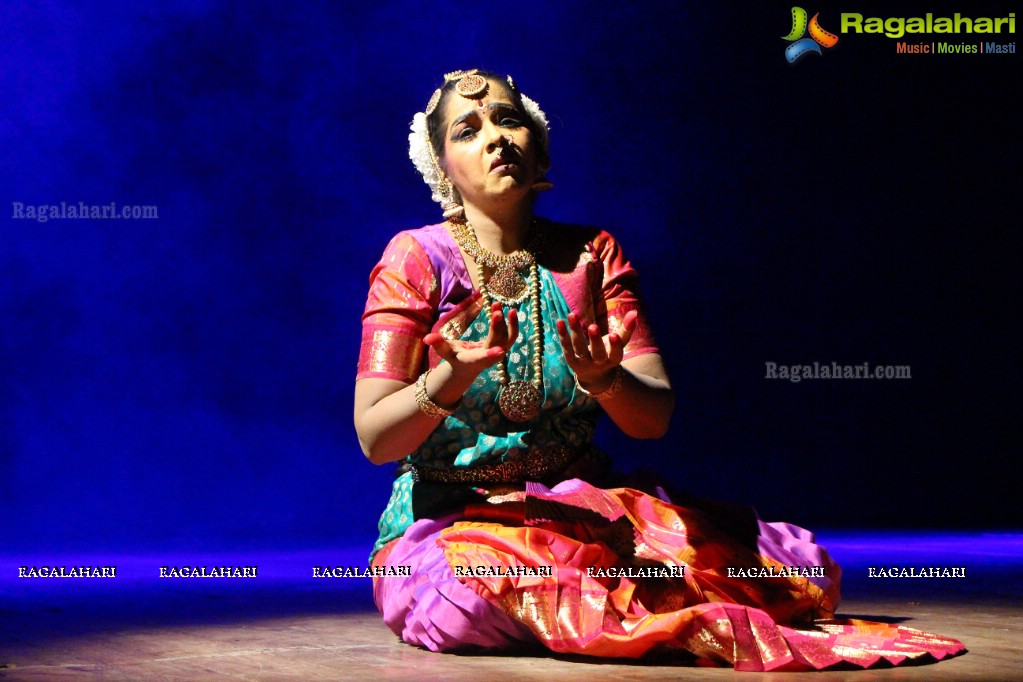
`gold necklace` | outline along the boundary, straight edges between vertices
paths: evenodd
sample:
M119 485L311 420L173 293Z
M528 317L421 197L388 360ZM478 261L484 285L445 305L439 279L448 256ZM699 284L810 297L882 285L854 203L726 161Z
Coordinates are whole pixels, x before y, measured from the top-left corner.
M464 219L457 221L452 221L454 238L462 250L476 262L480 275L480 291L505 305L516 305L524 301L529 292L525 281L517 271L531 266L536 262L531 249L535 246L537 230L534 229L534 235L527 247L507 255L497 255L483 248L479 243L472 226ZM482 265L493 271L490 277L484 280Z
M493 299L505 305L518 305L525 301L528 295L532 302L531 320L533 331L530 341L532 380L510 380L507 364L507 351L498 364L499 391L498 405L502 413L511 421L524 422L537 418L543 400L541 392L543 379L542 370L543 332L540 311L540 281L538 267L535 257L531 250L537 239L538 230L534 223L534 236L527 248L501 257L481 247L470 223L463 219L457 222L452 221L453 228L452 232L458 246L476 262L480 292L487 310ZM516 270L529 267L529 287ZM484 266L495 270L489 279L484 279Z

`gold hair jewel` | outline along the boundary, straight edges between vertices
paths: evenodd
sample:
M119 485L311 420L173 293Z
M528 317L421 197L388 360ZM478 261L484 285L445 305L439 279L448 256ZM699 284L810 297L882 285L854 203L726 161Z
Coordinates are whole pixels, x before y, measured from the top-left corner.
M445 83L458 80L468 75L473 75L478 73L478 69L473 69L469 70L461 70L445 73L444 76Z
M478 69L472 69L470 70L460 70L444 74L445 84L454 81L458 81L455 88L457 93L463 97L471 99L477 99L482 97L485 93L488 87L487 79L478 73Z
M476 74L468 74L460 79L456 84L455 89L458 94L467 99L481 99L485 94L488 88L487 80L483 76Z
M430 116L436 108L439 103L441 97L442 91L438 87L434 92L426 106L425 112L426 116Z

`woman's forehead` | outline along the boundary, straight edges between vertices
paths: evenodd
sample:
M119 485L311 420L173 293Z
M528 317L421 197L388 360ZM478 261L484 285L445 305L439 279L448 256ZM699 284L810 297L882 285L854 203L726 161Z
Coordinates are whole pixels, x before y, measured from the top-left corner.
M500 81L488 80L488 87L482 98L474 99L463 97L452 91L446 98L445 105L445 127L449 126L459 117L480 107L487 108L496 103L504 103L514 108L515 104L510 90Z

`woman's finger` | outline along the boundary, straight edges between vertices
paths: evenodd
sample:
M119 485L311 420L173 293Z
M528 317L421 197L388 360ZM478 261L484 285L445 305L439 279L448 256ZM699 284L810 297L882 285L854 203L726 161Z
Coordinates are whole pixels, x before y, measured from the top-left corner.
M619 331L619 335L623 346L627 345L638 325L638 311L632 310L627 312L622 321L622 327Z
M468 365L481 364L486 367L492 365L502 356L505 351L503 347L498 345L489 347L475 347L467 349L459 353L458 360L463 363Z
M624 349L625 344L619 335L615 333L608 334L608 344L610 348L608 355L608 364L611 366L617 366L623 361Z
M509 349L517 338L519 333L519 324L517 310L514 308L510 308L508 312L506 321L507 327L507 338L504 346Z
M587 335L582 322L576 313L570 313L569 318L569 323L571 339L574 351L576 356L583 360L590 360L591 357L587 341Z
M564 320L558 319L556 322L556 328L558 335L567 364L575 371L577 367L577 361L568 326Z
M603 339L599 327L595 324L591 324L587 329L590 353L592 358L595 363L604 363L607 359L607 354Z
M485 346L490 347L498 345L503 346L508 333L503 314L499 303L495 303L491 308L490 327L486 341Z
M454 356L456 352L451 342L438 333L430 333L425 336L423 340L425 344L431 347L438 356L446 360Z

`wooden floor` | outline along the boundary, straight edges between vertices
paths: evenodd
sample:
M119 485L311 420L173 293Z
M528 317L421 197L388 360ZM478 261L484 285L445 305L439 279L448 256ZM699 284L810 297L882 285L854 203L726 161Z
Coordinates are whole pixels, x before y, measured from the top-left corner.
M709 679L810 680L805 673L742 674L728 669L627 661L600 661L542 656L461 656L429 653L400 643L382 623L371 604L368 581L270 578L182 583L128 578L115 584L92 581L62 581L44 586L6 579L0 583L0 680L329 680L362 679L439 680L534 680L565 679L610 680ZM1018 548L1023 538L1007 542L982 542L966 537L944 541L943 552L969 567L967 579L868 580L865 569L879 550L852 537L829 545L846 569L846 597L839 614L890 620L961 639L970 650L966 655L934 664L901 668L831 671L813 674L813 680L1023 680L1023 555ZM900 562L899 550L933 562L935 554L920 550L921 542L900 542L883 550ZM294 561L309 564L311 555Z

